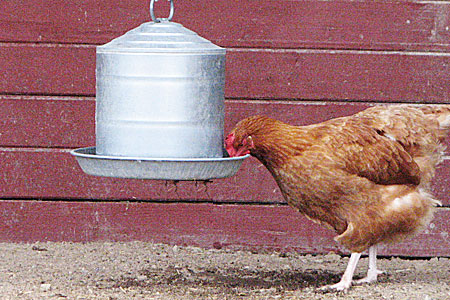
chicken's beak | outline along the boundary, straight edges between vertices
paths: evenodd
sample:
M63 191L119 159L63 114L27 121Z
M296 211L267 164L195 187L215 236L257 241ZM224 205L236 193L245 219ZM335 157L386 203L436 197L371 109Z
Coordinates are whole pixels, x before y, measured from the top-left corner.
M244 156L251 153L250 152L248 149L245 148L241 148L237 150L234 156Z

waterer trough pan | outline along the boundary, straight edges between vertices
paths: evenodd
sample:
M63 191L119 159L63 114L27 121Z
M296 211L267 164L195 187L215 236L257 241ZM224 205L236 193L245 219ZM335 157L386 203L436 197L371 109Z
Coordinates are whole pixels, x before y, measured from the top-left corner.
M151 0L150 11L153 21L145 23L104 45L96 47L96 147L92 147L73 150L71 154L75 156L83 171L91 175L128 178L178 180L204 180L234 176L246 157L228 158L223 148L224 114L225 56L226 50L199 36L181 25L170 21L174 8L172 0L170 15L168 19L155 19L153 11L154 0Z

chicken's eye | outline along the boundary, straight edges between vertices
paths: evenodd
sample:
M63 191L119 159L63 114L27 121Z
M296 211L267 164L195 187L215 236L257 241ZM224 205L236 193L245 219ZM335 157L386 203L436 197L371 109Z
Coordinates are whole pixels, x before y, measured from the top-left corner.
M247 144L247 140L245 139L243 139L239 144L238 146L241 147L245 146Z

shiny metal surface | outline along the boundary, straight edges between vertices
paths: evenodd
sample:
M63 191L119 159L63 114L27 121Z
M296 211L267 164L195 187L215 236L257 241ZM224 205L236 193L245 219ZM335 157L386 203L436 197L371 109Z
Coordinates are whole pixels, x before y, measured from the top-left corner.
M97 48L97 63L96 150L99 155L159 158L221 158L223 145L224 95L225 67L225 50L215 45L179 24L166 21L145 23L108 43Z
M92 175L99 176L142 179L186 180L205 180L217 178L224 178L234 176L240 167L242 163L249 155L238 157L205 158L183 159L167 158L153 159L134 157L117 157L97 155L95 147L90 147L73 150L70 153L75 156L80 166L85 173Z

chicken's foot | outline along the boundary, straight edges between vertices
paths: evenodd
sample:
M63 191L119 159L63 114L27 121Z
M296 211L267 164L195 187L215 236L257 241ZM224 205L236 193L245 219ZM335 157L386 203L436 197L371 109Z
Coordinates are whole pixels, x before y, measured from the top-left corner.
M358 284L371 283L378 281L377 280L378 275L385 273L384 272L377 269L376 261L377 259L377 247L378 246L374 245L369 248L369 266L367 276L364 278L354 281L354 284Z
M357 253L355 252L351 254L347 267L341 279L338 283L331 285L325 286L320 289L322 291L327 291L346 292L351 286L353 277L356 267L361 255L361 253Z

